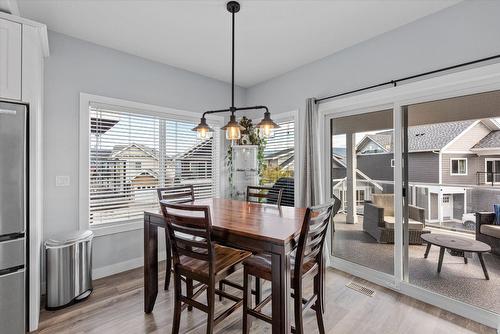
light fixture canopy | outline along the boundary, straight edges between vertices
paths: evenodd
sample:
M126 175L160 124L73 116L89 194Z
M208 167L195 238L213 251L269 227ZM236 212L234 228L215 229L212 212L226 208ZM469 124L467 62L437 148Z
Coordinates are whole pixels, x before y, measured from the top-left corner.
M192 129L193 131L197 131L199 138L203 139L207 138L208 133L213 131L206 123L205 115L209 114L227 112L231 112L230 121L221 129L226 131L226 138L229 140L239 140L241 137L241 131L245 129L236 121L235 111L265 109L264 117L262 121L257 125L264 136L270 136L272 129L280 127L270 118L270 112L266 106L240 107L238 108L234 106L234 90L235 86L234 82L235 54L235 13L240 12L240 4L236 1L229 1L226 6L227 10L231 13L232 17L232 64L231 62L232 70L231 95L231 107L227 109L208 111L204 112L199 125Z

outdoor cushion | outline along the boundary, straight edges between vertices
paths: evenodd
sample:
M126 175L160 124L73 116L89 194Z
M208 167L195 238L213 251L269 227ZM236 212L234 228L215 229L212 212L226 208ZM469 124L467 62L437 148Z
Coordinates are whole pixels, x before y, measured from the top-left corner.
M372 197L372 201L375 206L382 208L384 208L384 215L391 216L395 215L394 214L394 195L392 194L373 194Z
M500 205L498 204L494 204L495 219L494 222L496 225L500 225Z
M409 229L412 230L421 230L424 228L424 224L418 221L411 219L409 219ZM385 223L385 227L388 229L394 229L395 222L395 218L391 216L384 216Z
M486 235L500 239L500 225L496 225L482 224L480 228L480 232L485 235Z

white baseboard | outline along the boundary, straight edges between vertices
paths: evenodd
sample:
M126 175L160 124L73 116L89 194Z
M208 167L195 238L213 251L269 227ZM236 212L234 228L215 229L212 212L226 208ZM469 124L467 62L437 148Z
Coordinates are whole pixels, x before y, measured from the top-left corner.
M106 266L98 268L94 268L92 271L92 276L93 280L109 276L116 274L143 266L144 262L144 257L139 257L125 261L116 263ZM165 252L160 252L158 255L159 262L165 260L166 254Z

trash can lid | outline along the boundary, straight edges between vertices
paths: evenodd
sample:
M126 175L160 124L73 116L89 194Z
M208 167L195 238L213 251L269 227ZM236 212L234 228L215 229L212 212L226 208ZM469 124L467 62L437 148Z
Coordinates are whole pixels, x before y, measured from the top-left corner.
M85 241L92 238L94 234L91 230L82 230L78 231L55 235L51 238L45 241L45 247L58 247L65 246L73 244L80 242Z

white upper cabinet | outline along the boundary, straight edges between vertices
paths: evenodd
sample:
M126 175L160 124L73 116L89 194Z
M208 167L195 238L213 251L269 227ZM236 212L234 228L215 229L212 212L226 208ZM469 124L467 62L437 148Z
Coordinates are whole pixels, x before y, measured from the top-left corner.
M22 74L21 69L22 56L21 41L22 27L20 23L13 22L8 20L0 19L0 98L3 98L17 100L21 100L21 78Z

